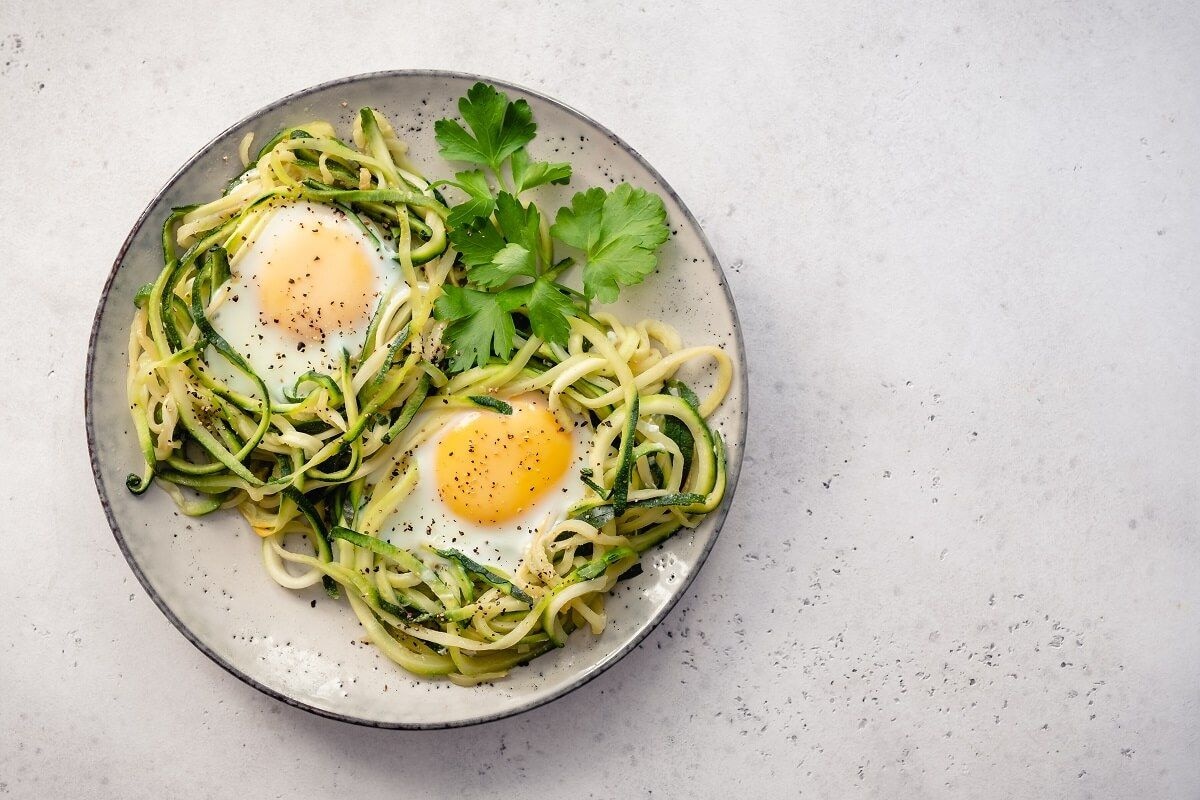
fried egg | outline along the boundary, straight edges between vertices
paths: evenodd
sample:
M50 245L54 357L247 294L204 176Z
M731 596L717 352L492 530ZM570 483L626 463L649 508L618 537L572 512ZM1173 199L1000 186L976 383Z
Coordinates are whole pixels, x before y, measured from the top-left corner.
M343 212L319 203L288 204L276 209L232 265L232 276L225 289L225 300L212 316L212 325L264 380L274 400L282 400L298 377L309 371L335 375L343 349L353 356L362 350L370 319L381 298L395 287L404 290L398 264ZM206 360L215 375L237 389L252 393L254 385L211 350Z
M421 544L457 549L474 560L514 573L522 562L533 535L548 518L561 519L585 491L579 473L585 465L591 437L591 427L580 420L565 426L548 407L543 396L534 393L510 400L511 416L483 408L452 411L438 431L415 447L413 455L418 471L418 484L389 520L384 536L398 546L416 550Z

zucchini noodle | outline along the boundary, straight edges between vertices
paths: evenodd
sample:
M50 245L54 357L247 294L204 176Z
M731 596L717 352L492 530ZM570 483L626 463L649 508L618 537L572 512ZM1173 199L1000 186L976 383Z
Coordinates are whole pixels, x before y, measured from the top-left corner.
M727 482L723 441L706 422L733 382L733 363L718 346L686 347L671 326L653 319L627 324L605 312L572 316L566 345L543 342L518 320L513 356L451 375L433 305L445 284L463 285L465 267L447 239L448 209L440 194L408 163L406 146L383 117L368 107L360 112L349 144L325 121L284 129L252 156L249 133L240 143L245 170L216 201L173 210L163 227L163 271L137 293L129 340L128 399L145 470L128 478L128 489L139 495L157 482L189 516L235 508L261 538L264 569L280 586L297 591L320 584L333 597L344 597L378 650L415 676L445 677L464 686L491 680L559 645L578 627L599 635L606 626L605 596L646 551L682 528L692 528L721 502ZM381 537L385 524L420 480L412 451L436 434L448 408L470 407L480 397L502 400L540 392L558 419L589 420L591 441L583 477L588 488L563 517L543 520L515 574L476 562L454 550L397 548ZM299 202L324 204L341 211L392 257L402 281L378 302L360 352L345 355L330 374L305 373L281 400L210 324L244 252L277 208ZM711 368L713 389L701 399L675 377L689 363ZM221 358L254 388L245 392L220 380L205 359Z

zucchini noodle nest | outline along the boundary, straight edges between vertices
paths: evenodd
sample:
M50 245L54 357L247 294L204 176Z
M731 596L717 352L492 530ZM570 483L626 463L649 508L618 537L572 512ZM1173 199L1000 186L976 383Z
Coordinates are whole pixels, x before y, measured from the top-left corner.
M464 268L447 235L449 209L439 192L411 166L405 146L381 114L365 108L357 118L351 144L340 140L326 121L285 129L272 139L218 200L172 211L163 228L164 267L155 281L137 292L129 340L128 399L146 468L126 483L138 495L157 482L188 516L234 507L261 538L265 571L282 586L297 591L320 583L332 597L345 597L375 647L416 676L444 676L463 685L489 681L559 645L577 628L604 631L606 595L623 575L636 571L639 555L682 528L692 528L721 502L727 482L722 440L706 423L732 384L730 357L717 346L686 347L670 325L650 319L627 325L608 313L584 310L572 317L566 346L537 339L517 308L514 355L452 374L433 307L445 284L463 285ZM516 572L477 562L460 551L429 546L402 549L381 538L385 523L419 480L413 449L436 434L452 409L486 408L502 414L508 399L537 392L560 421L587 421L590 440L583 492L563 518L547 518L535 532ZM345 215L393 261L401 279L378 300L359 352L344 352L330 374L308 372L278 400L245 358L214 327L212 317L229 298L228 285L245 250L280 206L319 203ZM697 361L710 368L714 389L702 398L675 377L682 366ZM221 381L214 359L249 382Z

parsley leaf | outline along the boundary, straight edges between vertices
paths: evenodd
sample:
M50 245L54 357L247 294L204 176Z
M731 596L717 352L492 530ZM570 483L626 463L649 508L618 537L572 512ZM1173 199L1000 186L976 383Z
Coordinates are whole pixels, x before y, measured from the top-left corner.
M520 276L537 277L536 258L532 252L520 244L510 243L497 252L490 263L475 266L469 270L468 277L470 281L485 288L498 289L513 278Z
M584 270L584 289L587 296L609 304L616 299L621 287L640 283L657 265L656 251L668 238L665 207L658 196L627 184L620 184L610 192L597 188L575 194L570 207L559 209L550 233L564 243L584 251L586 259Z
M584 293L604 303L614 302L619 294L621 286L627 286L639 283L654 270L657 260L652 250L646 249L629 237L621 237L589 257L584 267Z
M607 194L603 189L596 187L574 195L570 208L564 207L558 210L555 222L551 229L552 235L567 244L586 251L596 242L600 233L601 215Z
M459 372L485 363L493 352L502 359L506 359L512 354L515 329L511 313L520 303L520 299L506 292L495 293L454 286L446 284L435 304L434 312L437 319L452 322L445 330L445 337L450 346L452 371Z
M470 196L468 200L452 208L447 221L452 228L456 228L478 217L489 217L493 212L496 205L486 178L483 172L479 170L456 173L453 184Z
M535 205L524 206L511 194L501 191L495 203L496 226L488 217L478 217L450 231L450 241L461 254L470 281L487 288L498 288L512 278L521 275L536 277L540 272L537 257L540 237L541 217Z
M533 254L516 244L509 244L498 253L495 262L472 269L471 278L482 286L493 289L520 275L534 277L534 281L498 292L446 285L434 308L435 319L451 322L443 335L451 357L450 371L461 372L477 365L485 365L493 353L501 359L508 359L513 351L516 329L512 314L523 306L532 334L544 340L566 345L570 332L569 317L578 315L579 309L561 286L546 277L536 275Z
M469 268L490 263L498 252L505 247L506 243L503 237L485 216L450 231L449 236L451 242L461 255L463 263Z
M524 99L511 102L505 94L486 84L479 82L472 86L466 97L460 99L458 106L462 118L471 129L470 133L456 120L442 119L435 122L435 134L442 156L448 159L487 165L498 172L502 162L534 138L536 128L529 105Z
M577 316L578 310L574 303L562 293L556 284L544 277L538 277L532 285L532 291L527 303L528 317L533 334L546 341L563 345L567 343L570 332L568 317Z
M502 192L497 196L495 215L501 233L507 242L519 244L532 253L537 253L539 245L541 217L536 205L525 206L515 196L506 192Z
M572 174L571 164L563 162L539 162L530 160L527 150L523 146L512 154L510 161L515 194L519 194L524 191L545 184L568 184Z

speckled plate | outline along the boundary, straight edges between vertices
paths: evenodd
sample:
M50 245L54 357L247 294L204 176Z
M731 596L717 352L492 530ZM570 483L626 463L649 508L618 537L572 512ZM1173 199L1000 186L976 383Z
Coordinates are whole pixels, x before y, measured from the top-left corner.
M743 347L735 310L718 261L696 221L662 177L621 139L597 123L551 98L489 78L441 72L383 72L348 78L305 90L272 104L223 132L187 162L150 203L122 247L103 291L91 335L85 397L87 434L98 492L114 534L131 567L158 607L196 647L239 679L284 702L324 716L379 727L432 728L461 726L505 717L541 705L586 683L624 656L660 622L685 591L713 545L733 495L743 451L747 394ZM430 175L446 175L450 169L437 154L431 122L454 112L456 100L477 80L488 81L531 103L540 132L531 149L535 157L572 161L575 178L554 197L539 194L539 204L553 209L578 189L625 180L663 194L674 234L661 257L662 269L637 288L625 291L613 311L626 320L652 316L671 322L689 343L712 342L728 349L738 374L729 396L712 421L728 445L729 487L724 503L694 531L679 534L643 557L644 573L619 586L610 602L610 625L599 638L576 632L565 647L540 658L496 684L463 689L444 681L414 680L363 643L357 620L344 603L329 601L318 588L301 593L282 589L267 577L260 563L259 540L232 511L192 520L179 514L166 494L156 489L136 498L125 489L125 475L140 468L140 458L128 416L124 385L133 293L161 271L160 230L169 208L214 197L238 170L237 147L246 132L255 131L260 142L282 127L322 117L348 128L356 109L366 104L382 109L411 144L414 161ZM703 386L707 377L699 370L685 377Z

